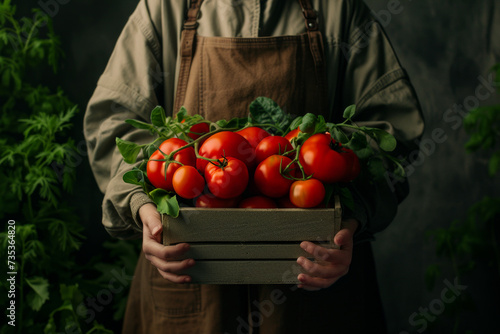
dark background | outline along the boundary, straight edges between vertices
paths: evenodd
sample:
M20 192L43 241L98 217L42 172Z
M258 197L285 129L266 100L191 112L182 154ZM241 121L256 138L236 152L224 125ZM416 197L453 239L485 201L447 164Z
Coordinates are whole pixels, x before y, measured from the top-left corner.
M468 207L487 194L498 195L499 180L487 177L486 159L480 155L467 154L463 148L468 137L460 125L461 114L448 110L457 105L480 100L481 106L500 102L495 92L489 99L478 99L477 90L488 77L490 68L500 60L500 1L403 0L399 3L391 0L366 0L368 4L379 17L389 36L403 65L407 69L422 104L426 125L424 137L425 149L413 163L409 175L411 194L401 206L397 217L390 227L378 235L374 246L380 285L390 333L415 333L423 327L409 322L412 314L436 304L447 281L453 284L455 277L447 260L438 259L435 254L435 244L426 237L426 230L448 226L452 220L463 218ZM134 0L108 1L86 0L25 1L20 7L39 7L53 18L56 32L60 37L66 56L54 80L80 108L74 129L75 138L83 147L82 120L86 105L105 66L120 32L138 1ZM500 311L495 295L499 295L499 283L486 262L479 264L475 271L462 282L473 299L476 310L463 313L461 324L463 329L472 328L478 333L489 332ZM97 252L102 242L109 239L100 222L101 197L82 150L82 161L77 168L78 177L75 198L82 222L88 229L88 243L84 251ZM429 291L424 284L424 273L427 266L440 262L445 269L434 290ZM427 332L450 332L451 325L443 314L428 322L435 328L426 328ZM442 131L444 140L432 139L432 131ZM453 121L445 120L445 115L457 117ZM451 304L445 304L445 308L451 308Z

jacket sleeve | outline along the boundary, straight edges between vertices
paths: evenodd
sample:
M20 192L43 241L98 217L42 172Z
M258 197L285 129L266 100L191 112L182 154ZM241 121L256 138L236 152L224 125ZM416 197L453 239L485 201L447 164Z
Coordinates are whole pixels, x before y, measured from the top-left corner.
M142 226L137 216L138 209L143 204L151 201L141 188L125 183L122 178L124 173L133 167L124 162L117 148L115 141L117 137L140 144L149 143L154 139L147 131L135 129L126 123L125 119L149 120L150 111L159 103L157 98L158 80L162 74L160 65L161 53L157 34L151 21L147 1L141 1L124 28L118 40L104 72L98 81L97 86L88 104L84 118L84 133L87 143L90 164L99 188L104 194L102 207L103 215L102 221L105 228L111 236L124 239L138 237Z
M357 124L384 129L395 136L398 142L397 148L393 153L396 157L406 159L412 154L418 151L419 139L423 132L424 126L420 105L413 87L405 71L402 67L381 25L372 15L362 1L349 0L350 8L342 45L341 70L338 87L341 87L337 93L336 108L341 115L345 107L352 104L356 104L356 114L353 119ZM392 177L389 172L383 180L366 180L353 184L352 190L356 204L356 212L352 214L362 222L357 234L359 238L369 238L386 227L395 217L399 203L407 196L409 190L407 180L396 180Z

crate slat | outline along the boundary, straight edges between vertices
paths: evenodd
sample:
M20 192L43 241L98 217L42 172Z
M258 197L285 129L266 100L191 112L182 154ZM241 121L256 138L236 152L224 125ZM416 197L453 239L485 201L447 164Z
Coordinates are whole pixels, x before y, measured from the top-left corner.
M322 241L331 240L338 229L336 215L338 211L334 209L316 209L312 210L292 209L253 209L249 210L235 209L219 209L181 208L179 218L166 217L166 229L169 233L164 233L164 244L173 244L181 242L248 242L257 240L265 242L270 241L301 241L305 240L316 241Z
M302 272L300 267L295 261L287 260L278 260L274 261L264 260L260 261L250 260L244 260L240 261L198 261L195 265L182 273L190 275L192 279L192 283L213 284L298 284L297 275Z
M299 242L291 244L261 244L257 243L245 244L240 243L228 244L190 244L190 250L178 259L192 258L196 260L209 260L218 259L222 260L245 259L290 259L295 260L300 256L310 257L312 256L301 248Z

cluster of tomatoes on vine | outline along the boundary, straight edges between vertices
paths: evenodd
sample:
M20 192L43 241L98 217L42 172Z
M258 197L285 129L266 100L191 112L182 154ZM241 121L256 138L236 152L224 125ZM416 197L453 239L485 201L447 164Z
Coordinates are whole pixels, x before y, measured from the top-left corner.
M318 133L301 140L299 127L283 135L273 135L262 127L253 125L233 131L217 127L215 123L203 120L191 126L187 134L191 140L188 141L175 137L164 140L150 157L147 163L147 178L154 187L172 192L184 199L193 201L195 207L216 208L268 208L291 207L308 208L323 206L326 194L325 185L349 182L356 178L360 172L360 164L357 155L350 149L333 139L329 133Z

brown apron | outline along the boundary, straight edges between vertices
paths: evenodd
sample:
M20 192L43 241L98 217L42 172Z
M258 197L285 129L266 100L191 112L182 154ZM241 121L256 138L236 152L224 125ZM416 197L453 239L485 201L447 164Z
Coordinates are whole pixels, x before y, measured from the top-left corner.
M248 115L248 106L256 97L264 96L274 99L284 110L296 115L311 111L326 114L326 76L323 41L317 22L316 14L308 1L299 1L302 7L306 23L307 33L291 36L245 38L204 37L196 35L197 19L202 1L194 0L189 9L181 39L181 62L174 111L177 112L181 106L185 106L189 113L197 113L212 121L234 117L243 117Z
M289 285L218 285L174 284L162 278L141 252L130 292L122 333L204 333L208 334L219 333L327 333L331 332L348 333L384 333L384 320L376 282L370 243L365 243L355 248L350 273L329 288L316 292L305 291ZM191 114L198 113L212 121L248 115L248 106L258 95L272 98L285 110L295 115L310 112L327 115L325 67L322 36L318 28L317 17L308 0L299 1L303 11L307 32L296 36L244 38L204 37L196 35L198 12L203 1L192 0L181 38L181 63L174 112L184 105Z

